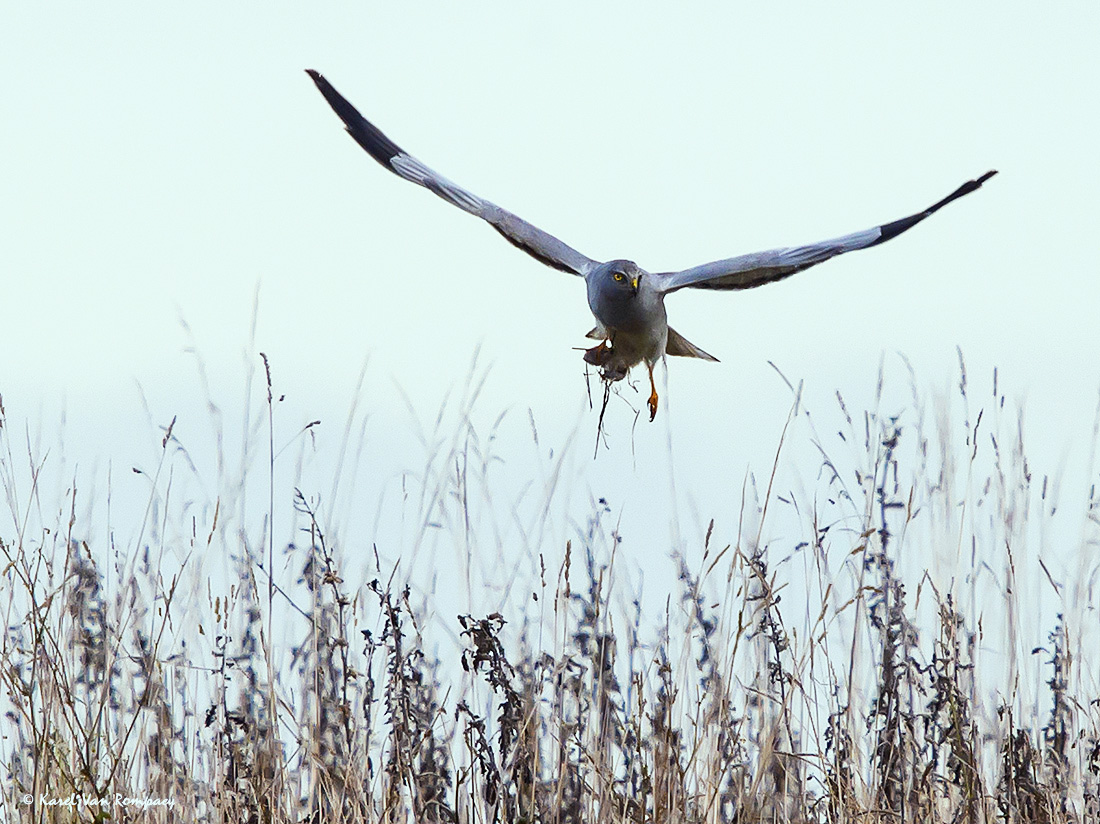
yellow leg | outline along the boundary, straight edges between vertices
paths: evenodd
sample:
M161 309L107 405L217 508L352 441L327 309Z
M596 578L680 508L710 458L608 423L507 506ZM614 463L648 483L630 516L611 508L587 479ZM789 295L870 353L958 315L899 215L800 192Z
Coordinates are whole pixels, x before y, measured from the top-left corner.
M647 363L648 372L651 385L651 394L648 401L650 412L650 421L652 422L655 418L658 406L658 395L655 386L653 372L653 364Z

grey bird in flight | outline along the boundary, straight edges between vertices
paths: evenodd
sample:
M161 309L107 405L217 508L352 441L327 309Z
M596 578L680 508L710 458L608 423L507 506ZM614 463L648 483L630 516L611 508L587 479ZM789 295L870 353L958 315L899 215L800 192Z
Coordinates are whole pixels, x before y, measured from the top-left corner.
M878 245L901 234L951 202L974 191L997 172L992 170L966 183L925 210L882 225L821 242L742 255L671 272L650 273L629 260L619 259L602 262L585 256L562 241L508 211L460 187L404 151L364 117L318 71L305 70L345 125L349 135L381 165L408 181L421 185L450 203L486 221L509 242L548 266L582 277L586 283L588 303L598 325L586 335L601 342L585 352L583 360L601 369L601 377L608 382L621 380L632 366L645 362L652 390L648 402L652 422L659 404L652 369L666 355L718 360L687 340L668 325L664 301L667 294L683 288L742 290L777 281L841 254Z

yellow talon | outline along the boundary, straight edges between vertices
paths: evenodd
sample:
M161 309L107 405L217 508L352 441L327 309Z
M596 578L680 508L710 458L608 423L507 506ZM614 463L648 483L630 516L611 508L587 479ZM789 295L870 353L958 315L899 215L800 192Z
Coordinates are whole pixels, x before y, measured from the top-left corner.
M657 412L658 404L658 395L655 386L653 374L653 368L652 364L647 363L648 372L651 384L651 394L648 400L648 404L650 411L650 423L654 420Z

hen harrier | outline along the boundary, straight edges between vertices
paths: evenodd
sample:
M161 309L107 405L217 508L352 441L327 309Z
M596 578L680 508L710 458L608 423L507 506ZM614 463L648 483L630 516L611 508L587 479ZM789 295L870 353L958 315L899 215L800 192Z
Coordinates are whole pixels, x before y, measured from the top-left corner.
M667 294L683 288L738 290L752 288L784 278L843 253L871 247L896 237L949 203L976 190L997 172L992 170L960 186L954 192L921 212L872 228L809 245L781 248L711 262L674 272L649 273L630 260L619 259L603 262L594 260L510 212L458 186L404 151L359 113L318 71L306 71L344 124L348 132L376 161L402 178L421 185L452 204L488 222L506 240L548 266L585 278L589 306L598 324L586 335L601 342L584 352L584 361L599 367L604 381L620 381L635 364L646 363L652 391L648 401L651 421L656 415L658 400L652 369L665 354L717 360L668 326L664 301Z

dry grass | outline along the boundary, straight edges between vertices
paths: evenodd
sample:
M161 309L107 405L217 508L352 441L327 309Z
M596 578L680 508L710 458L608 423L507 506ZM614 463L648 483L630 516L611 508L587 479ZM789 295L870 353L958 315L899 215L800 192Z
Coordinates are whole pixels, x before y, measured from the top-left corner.
M810 492L791 493L778 456L760 503L749 478L740 514L720 513L731 539L712 520L701 545L688 547L675 586L641 600L618 589L624 551L600 501L564 546L534 546L539 574L519 588L534 599L509 614L436 615L380 558L403 547L373 548L371 535L334 548L310 493L280 501L272 490L259 537L220 524L245 497L225 488L187 524L168 524L168 506L152 507L133 554L84 542L75 484L63 505L41 499L41 458L18 459L0 406L0 467L11 517L0 534L5 632L0 652L6 720L2 747L5 815L8 821L445 822L1100 822L1100 656L1094 624L1100 503L1088 489L1079 541L1060 550L1081 557L1077 584L1054 583L1031 536L1051 515L1046 480L1032 479L1018 431L995 388L971 424L964 368L957 398L965 423L956 431L944 401L931 434L918 393L896 417L870 411L854 418L838 394L838 458L797 401L779 451L818 452L817 477L801 479ZM493 464L464 416L458 434L431 443L420 491L425 511L450 506L455 530L471 530L469 499ZM231 557L236 577L179 600L189 566L212 551ZM1019 650L1036 630L1021 623L1043 613L1019 595L1045 589L1058 613L1040 650ZM168 500L174 444L169 426L150 500ZM374 556L375 577L345 581L348 551ZM291 518L305 540L277 552L270 523ZM802 532L795 539L763 540L780 509ZM174 808L123 806L115 797L171 800ZM274 440L260 428L260 447L274 467ZM157 549L171 544L178 562L169 573Z

